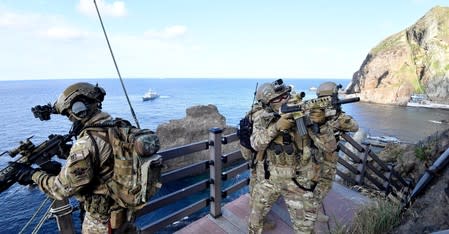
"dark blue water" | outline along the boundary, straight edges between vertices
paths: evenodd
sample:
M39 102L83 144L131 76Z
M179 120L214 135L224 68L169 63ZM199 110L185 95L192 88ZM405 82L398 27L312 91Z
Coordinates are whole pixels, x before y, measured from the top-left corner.
M179 119L184 117L186 108L195 105L215 104L221 114L225 116L228 125L236 126L239 120L251 105L256 82L260 84L271 80L233 79L126 79L125 83L130 99L138 118L141 127L155 129L159 124L167 122L171 119ZM0 81L0 115L2 123L0 130L0 152L6 151L18 145L19 141L31 136L34 143L38 143L46 139L47 135L52 133L61 134L67 133L70 127L69 121L60 116L52 116L52 120L43 122L34 118L30 110L32 106L53 103L65 87L80 80L42 80L40 81ZM436 120L449 119L449 111L441 110L355 103L346 105L342 108L357 119L361 127L366 128L371 135L386 135L395 136L404 141L414 142L446 126L433 123L428 120ZM28 220L45 197L39 190L15 185L0 195L0 233L17 233ZM125 118L133 121L127 102L118 79L93 79L84 81L96 83L105 88L107 93L103 106L104 111L109 112L112 116ZM205 196L207 192L182 201L169 208L155 212L138 220L139 225L156 220L161 214L169 213ZM316 87L322 82L328 80L312 79L291 80L285 79L286 83L293 84L296 90L306 92L306 97L313 98L315 94L309 91L309 87ZM187 183L191 183L202 178L196 177L163 186L162 192L174 191ZM141 97L151 87L162 96L154 101L142 102ZM41 233L51 233L56 232L56 227L53 219L44 224ZM163 232L170 232L191 221L192 216L172 225ZM0 167L4 167L10 159L3 156L0 160ZM333 80L345 87L349 80ZM75 224L78 229L80 224L79 220L75 216ZM229 200L247 191L244 189ZM75 206L77 201L70 200ZM203 210L201 215L208 212Z

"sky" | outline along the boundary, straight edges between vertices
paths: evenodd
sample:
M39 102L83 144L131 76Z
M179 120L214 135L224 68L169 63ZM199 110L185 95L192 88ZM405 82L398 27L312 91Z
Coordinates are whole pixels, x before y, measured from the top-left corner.
M127 78L317 78L350 78L359 68L369 51L384 39L412 25L434 6L449 6L448 0L375 0L371 1L329 0L222 0L136 0L130 1L96 0L122 77ZM0 80L104 78L118 78L117 73L92 0L0 0Z

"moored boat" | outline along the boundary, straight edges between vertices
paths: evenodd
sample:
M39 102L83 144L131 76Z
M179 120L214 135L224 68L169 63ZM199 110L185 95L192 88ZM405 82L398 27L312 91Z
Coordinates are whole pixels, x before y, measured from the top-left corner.
M160 95L156 92L153 90L150 89L143 95L142 100L144 101L153 100L159 97Z

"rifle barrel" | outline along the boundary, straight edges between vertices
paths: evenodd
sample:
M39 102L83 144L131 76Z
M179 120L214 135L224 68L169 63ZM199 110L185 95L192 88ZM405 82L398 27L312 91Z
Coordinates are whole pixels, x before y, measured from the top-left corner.
M344 104L356 102L360 101L360 98L358 97L355 97L351 98L338 100L337 104Z

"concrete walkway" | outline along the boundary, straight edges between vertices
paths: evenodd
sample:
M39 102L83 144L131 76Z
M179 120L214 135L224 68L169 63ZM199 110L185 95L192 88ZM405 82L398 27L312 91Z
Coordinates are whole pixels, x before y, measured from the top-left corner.
M222 210L222 216L216 219L208 215L194 222L175 233L182 234L200 233L204 234L213 233L219 234L232 233L248 233L248 219L250 211L249 208L249 195L246 194L233 201L225 205ZM325 223L317 222L315 228L315 233L328 233L336 228L346 224L350 224L357 209L370 202L370 199L337 183L335 183L323 202L323 208L320 212L329 216L329 221ZM281 198L276 203L268 215L272 219L276 221L276 228L272 230L267 230L263 233L270 234L281 233L285 234L294 233L284 200Z

